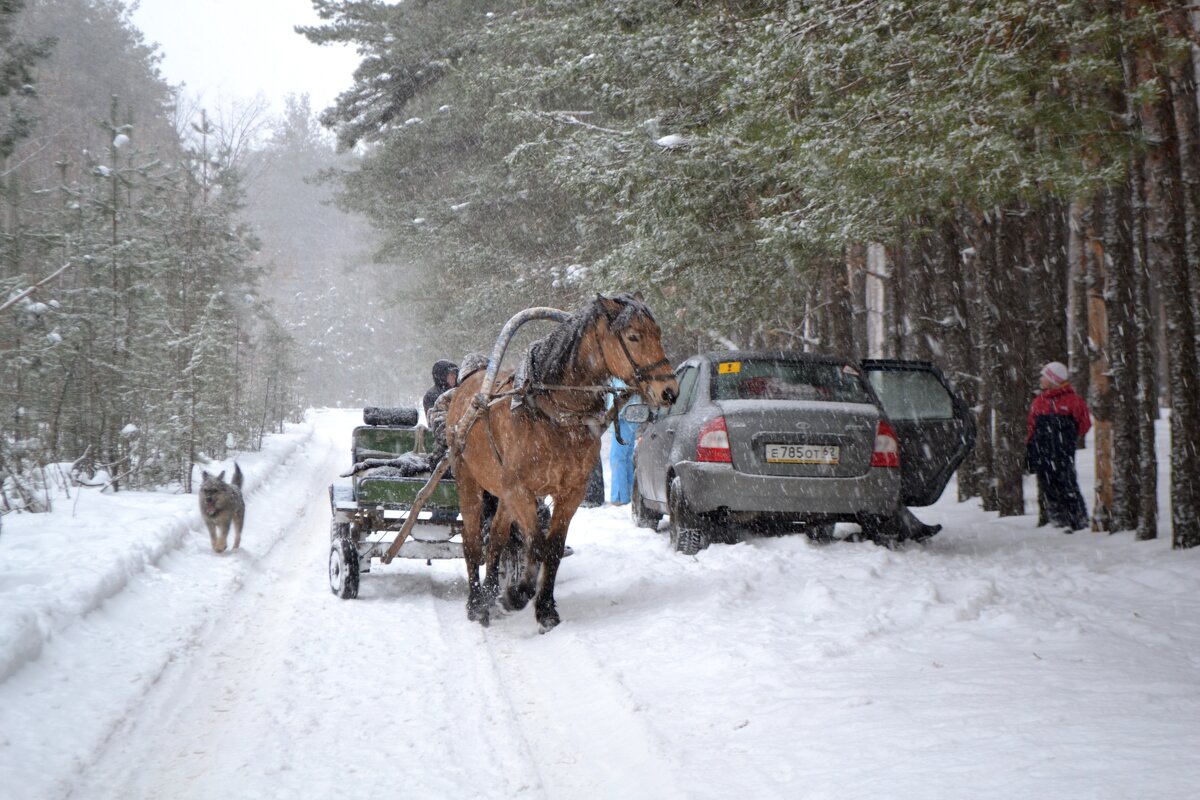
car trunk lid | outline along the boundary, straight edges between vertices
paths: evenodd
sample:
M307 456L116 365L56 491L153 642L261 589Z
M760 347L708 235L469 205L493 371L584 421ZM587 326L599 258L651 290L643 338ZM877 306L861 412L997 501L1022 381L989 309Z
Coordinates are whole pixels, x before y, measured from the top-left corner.
M726 400L717 403L725 418L734 468L744 473L791 477L851 477L863 475L869 470L879 415L878 409L872 404L820 401L770 400Z

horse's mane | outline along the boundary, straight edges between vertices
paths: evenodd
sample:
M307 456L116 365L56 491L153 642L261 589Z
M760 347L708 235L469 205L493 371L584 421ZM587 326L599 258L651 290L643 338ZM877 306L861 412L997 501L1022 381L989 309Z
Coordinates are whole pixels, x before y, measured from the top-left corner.
M517 372L517 385L539 384L552 384L560 382L568 366L576 359L583 337L605 312L598 299L575 312L549 334L531 344ZM622 305L621 311L609 321L610 328L616 332L622 329L640 316L654 322L653 312L642 301L627 293L622 293L609 297Z

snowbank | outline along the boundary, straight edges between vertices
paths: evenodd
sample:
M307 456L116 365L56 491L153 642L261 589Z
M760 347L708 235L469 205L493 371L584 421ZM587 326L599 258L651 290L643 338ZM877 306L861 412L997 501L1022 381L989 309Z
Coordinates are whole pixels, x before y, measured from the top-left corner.
M45 643L74 620L93 611L128 585L131 579L153 567L168 553L176 550L191 537L202 537L207 547L208 536L200 517L196 495L153 492L100 493L97 489L75 489L76 496L58 498L51 514L6 514L0 548L0 684L40 653ZM314 433L311 419L266 439L262 451L237 455L208 466L211 473L225 468L228 479L236 459L244 475L243 488L249 498Z

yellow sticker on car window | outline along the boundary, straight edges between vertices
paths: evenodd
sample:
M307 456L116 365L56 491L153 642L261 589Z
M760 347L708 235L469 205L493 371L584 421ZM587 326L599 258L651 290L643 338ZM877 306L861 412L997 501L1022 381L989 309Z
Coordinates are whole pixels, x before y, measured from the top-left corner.
M730 362L719 362L718 369L719 374L732 374L739 373L741 365L740 361L734 361Z

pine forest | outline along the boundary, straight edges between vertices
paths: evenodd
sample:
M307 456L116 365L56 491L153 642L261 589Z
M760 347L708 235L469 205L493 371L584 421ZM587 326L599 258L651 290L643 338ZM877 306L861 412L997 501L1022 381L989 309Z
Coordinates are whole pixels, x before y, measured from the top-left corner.
M256 108L194 108L158 74L157 59L119 0L0 0L0 507L38 510L50 464L111 489L191 486L192 467L231 448L248 449L310 406L415 403L435 359L488 350L506 319L526 306L574 307L600 292L640 291L654 310L673 362L712 348L764 348L935 361L976 412L978 444L959 472L958 495L1002 516L1024 514L1026 413L1043 363L1063 361L1095 417L1095 529L1157 535L1159 481L1169 480L1169 526L1177 549L1200 545L1200 9L1188 0L809 0L801 2L665 0L313 1L322 23L297 31L314 44L351 44L362 58L350 86L325 110L293 96L279 120ZM1171 440L1154 441L1154 421L1169 413ZM1170 448L1170 477L1156 475L1156 450Z

